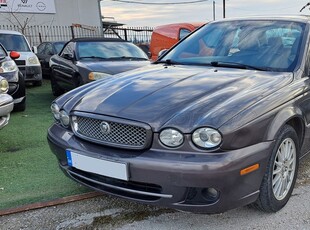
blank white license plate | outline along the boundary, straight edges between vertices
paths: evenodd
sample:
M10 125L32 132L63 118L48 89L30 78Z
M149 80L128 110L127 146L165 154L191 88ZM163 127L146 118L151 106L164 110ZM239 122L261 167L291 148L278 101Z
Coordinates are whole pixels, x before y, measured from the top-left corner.
M68 165L72 167L76 168L80 170L105 176L128 181L128 175L127 164L125 163L111 161L94 158L83 155L70 150L66 150Z

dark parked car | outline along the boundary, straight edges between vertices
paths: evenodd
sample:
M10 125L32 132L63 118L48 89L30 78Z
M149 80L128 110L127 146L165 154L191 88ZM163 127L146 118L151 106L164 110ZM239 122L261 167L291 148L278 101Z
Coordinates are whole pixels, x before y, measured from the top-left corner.
M13 98L9 95L7 93L9 87L8 83L6 79L0 76L0 129L7 125L10 118L10 113L13 109L14 104L13 102Z
M58 159L60 167L66 175L82 184L97 190L136 201L170 207L180 210L205 213L218 213L244 205L251 204L266 212L276 212L285 206L289 199L295 184L300 159L310 151L310 79L309 52L310 24L309 17L303 16L294 17L268 17L226 20L209 23L190 35L168 52L155 63L141 69L85 85L56 99L51 106L56 121L48 131L48 139L50 147ZM289 34L291 42L284 42Z
M10 52L10 57L4 47L0 44L0 73L2 77L6 78L9 84L9 87L8 94L12 96L14 100L14 111L24 111L26 108L26 97L25 84L23 75L19 70L16 64L12 59L16 60L21 55L17 52L13 51Z
M42 70L42 74L45 76L49 77L51 73L51 69L49 65L50 58L54 55L59 53L62 49L66 42L64 41L57 41L53 42L44 42L40 44L37 48L37 52L36 54L40 62Z
M111 75L138 68L149 64L147 55L138 47L132 43L119 39L97 38L78 38L70 41L66 44L61 52L57 55L52 56L50 62L50 66L52 70L51 81L52 92L56 97L67 91L82 85L91 81L107 77Z

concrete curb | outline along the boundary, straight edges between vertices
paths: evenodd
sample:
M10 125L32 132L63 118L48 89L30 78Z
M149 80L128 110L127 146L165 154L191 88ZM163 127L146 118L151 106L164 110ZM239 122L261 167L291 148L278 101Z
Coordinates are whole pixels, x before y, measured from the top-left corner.
M2 210L0 210L0 216L8 215L23 212L38 209L47 207L59 205L77 201L88 199L100 196L104 195L103 194L99 192L90 192L88 193L70 196L53 200L52 201L42 202L35 203L14 208Z

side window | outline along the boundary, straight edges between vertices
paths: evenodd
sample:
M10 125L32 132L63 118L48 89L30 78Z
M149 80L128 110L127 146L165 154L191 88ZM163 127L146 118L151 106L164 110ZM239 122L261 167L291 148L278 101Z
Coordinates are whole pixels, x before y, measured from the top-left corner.
M179 40L183 39L184 37L191 33L191 31L187 29L183 28L181 28L179 34Z
M73 58L74 56L74 44L75 43L71 42L67 44L61 53L60 56L64 58L68 59L68 57L69 57Z
M46 44L47 43L43 43L39 45L37 49L38 50L38 54L43 54Z
M46 46L45 50L45 54L48 55L53 55L54 54L53 49L53 47L51 43L48 43Z
M1 45L0 47L0 57L3 57L7 56L6 52L5 51L2 47Z

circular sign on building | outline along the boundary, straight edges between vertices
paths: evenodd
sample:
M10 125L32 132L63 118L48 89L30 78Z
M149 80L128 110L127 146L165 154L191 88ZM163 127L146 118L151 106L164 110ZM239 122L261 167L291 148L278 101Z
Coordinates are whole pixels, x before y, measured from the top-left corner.
M46 5L42 2L38 2L36 5L37 9L40 11L45 11L46 7Z

